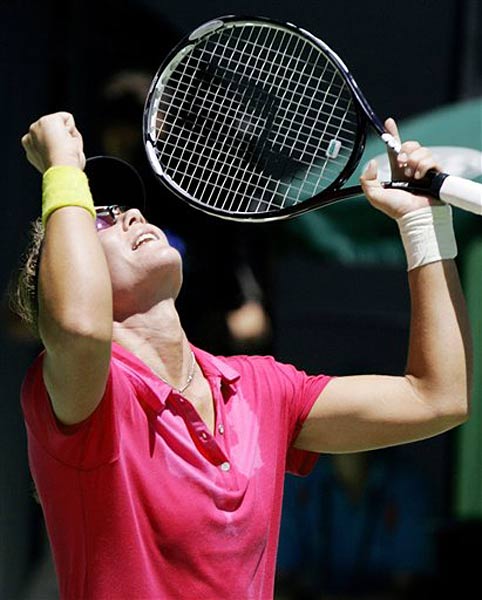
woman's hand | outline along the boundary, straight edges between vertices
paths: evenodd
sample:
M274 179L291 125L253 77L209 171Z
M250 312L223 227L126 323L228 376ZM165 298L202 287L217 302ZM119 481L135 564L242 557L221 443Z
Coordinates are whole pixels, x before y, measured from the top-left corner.
M21 141L26 153L28 160L42 175L49 167L63 165L76 167L83 170L85 166L85 156L83 150L83 142L81 134L76 128L73 116L66 112L59 112L42 117L31 125L27 134L23 136Z
M439 204L439 201L425 195L416 195L404 190L383 188L377 177L377 166L376 161L372 160L360 179L361 185L367 198L372 205L392 218L397 219L408 213L430 205ZM420 180L431 169L439 170L429 149L421 146L417 141L408 141L401 144L401 152L397 155L389 149L389 157L392 173L392 180L399 181ZM388 132L400 141L397 125L393 119L387 119L385 126Z

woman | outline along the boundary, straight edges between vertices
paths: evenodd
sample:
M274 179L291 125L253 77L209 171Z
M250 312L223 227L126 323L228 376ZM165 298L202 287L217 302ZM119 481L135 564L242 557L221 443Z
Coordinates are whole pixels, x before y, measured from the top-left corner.
M189 344L174 305L182 283L182 260L160 229L146 222L139 210L104 206L129 204L129 198L95 198L96 210L83 170L85 163L81 136L70 113L55 113L36 121L22 140L29 161L43 174L43 238L38 273L38 295L29 295L32 321L38 312L38 328L45 350L26 375L21 398L28 432L30 463L45 515L63 598L272 598L275 561L285 470L306 475L320 452L349 452L398 444L435 435L463 422L467 418L470 380L470 334L454 259L456 252L449 208L403 191L384 190L377 179L376 165L370 164L361 181L369 202L398 221L407 254L412 302L411 333L406 374L398 377L376 376L329 377L308 375L269 357L214 357ZM429 152L415 142L406 142L393 164L396 176L419 177L435 166ZM395 122L387 120L387 130L398 136Z

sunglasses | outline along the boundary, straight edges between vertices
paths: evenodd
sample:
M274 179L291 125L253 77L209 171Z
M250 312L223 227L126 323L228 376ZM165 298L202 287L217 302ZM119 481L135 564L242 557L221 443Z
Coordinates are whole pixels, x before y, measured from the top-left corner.
M114 225L117 221L119 216L128 210L128 208L124 206L114 205L105 206L95 207L96 215L95 226L96 224L96 230L99 231L106 229Z

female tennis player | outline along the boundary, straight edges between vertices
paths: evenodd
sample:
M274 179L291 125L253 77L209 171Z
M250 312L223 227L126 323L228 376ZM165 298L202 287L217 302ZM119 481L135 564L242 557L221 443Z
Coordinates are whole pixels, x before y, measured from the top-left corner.
M332 378L326 375L309 375L270 357L215 357L189 344L174 304L182 282L182 260L160 229L148 223L137 209L119 208L130 203L127 197L92 198L83 169L85 164L82 139L71 114L62 112L40 118L22 139L28 160L43 174L41 252L30 256L20 281L28 319L36 324L45 349L27 373L22 390L22 404L27 427L30 465L46 519L62 599L266 599L272 597L284 473L308 474L319 453L353 452L409 442L442 433L467 419L470 393L470 333L455 262L456 248L449 207L407 192L383 189L377 179L376 165L371 163L360 181L370 204L398 221L407 256L412 312L406 372L403 376L356 376ZM396 176L422 174L435 166L429 152L415 142L405 142L394 167ZM388 120L387 129L398 136L394 121Z

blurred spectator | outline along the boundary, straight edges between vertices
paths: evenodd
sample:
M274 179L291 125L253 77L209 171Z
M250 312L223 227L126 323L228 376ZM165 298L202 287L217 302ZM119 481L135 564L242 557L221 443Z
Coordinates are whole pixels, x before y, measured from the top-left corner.
M415 598L416 585L431 573L433 555L429 527L430 501L426 482L417 471L407 464L393 458L391 451L378 451L321 457L317 467L310 477L302 479L289 476L286 481L285 496L278 561L278 598L297 600L341 598Z

